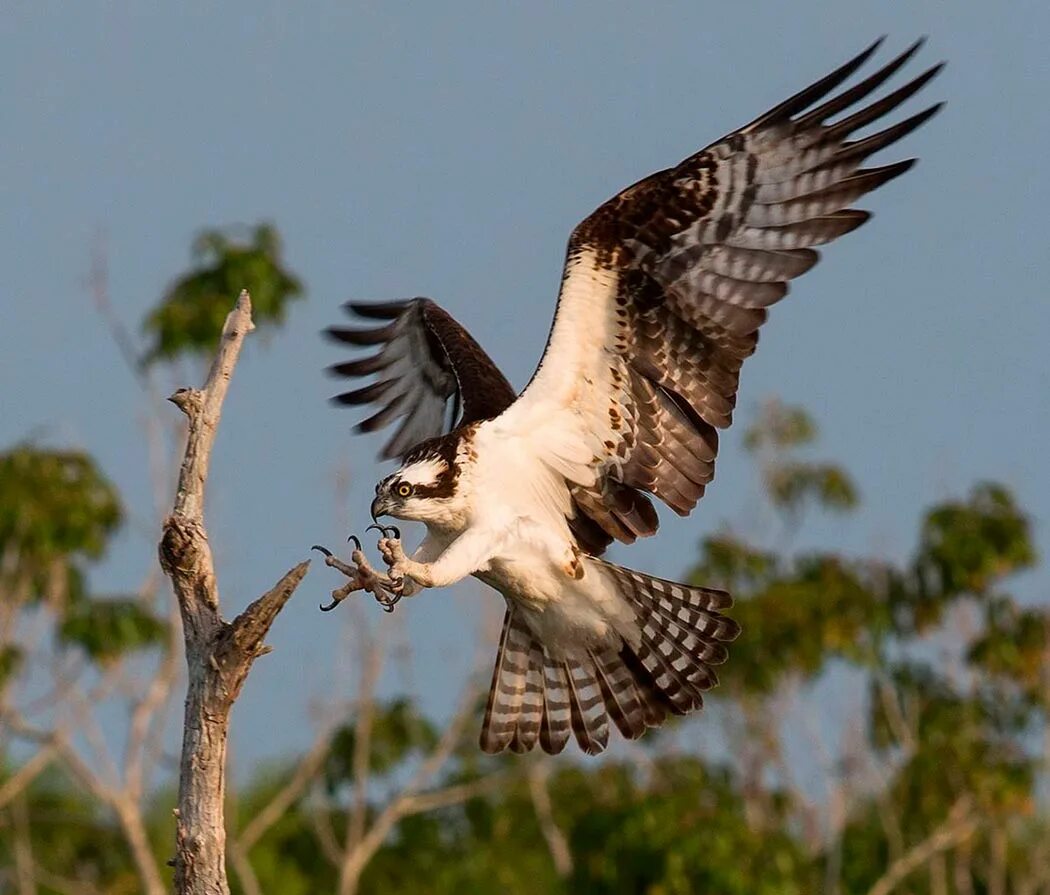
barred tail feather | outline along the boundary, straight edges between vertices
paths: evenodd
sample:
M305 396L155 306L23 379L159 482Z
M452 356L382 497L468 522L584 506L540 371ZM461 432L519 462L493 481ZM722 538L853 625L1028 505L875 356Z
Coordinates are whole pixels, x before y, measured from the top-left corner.
M534 746L540 733L544 712L545 688L543 670L543 649L536 640L531 639L528 657L528 669L525 680L525 688L515 734L510 744L511 750L519 754L530 751Z
M582 660L571 659L565 662L564 666L569 684L570 717L573 732L578 743L583 751L592 755L601 753L606 748L608 740L608 724L603 694L593 672L593 661L588 657Z
M641 629L640 643L635 647L625 645L621 655L627 664L633 667L636 679L648 683L649 710L655 719L668 710L676 714L684 714L703 707L703 693L717 685L718 677L714 667L726 661L727 651L725 644L739 636L739 624L719 612L732 604L729 594L720 590L676 583L603 562L603 567L612 575L621 593L635 609Z
M715 668L727 660L726 644L739 634L738 624L720 612L732 604L725 591L670 582L591 558L607 572L636 615L640 631L637 641L611 649L582 651L579 655L549 656L510 601L496 659L480 742L484 752L495 753L508 748L516 752L529 752L538 741L545 753L561 753L571 736L587 754L598 754L607 747L610 719L623 736L632 740L664 722L668 713L680 715L702 708L704 693L719 683Z
M652 715L646 711L645 702L647 691L640 692L632 672L619 655L609 652L590 652L594 664L595 678L600 688L605 706L609 716L620 732L626 739L638 739L648 726L656 726L650 722Z
M526 691L526 685L532 639L528 631L516 620L513 606L509 606L505 616L480 738L480 746L483 751L493 753L501 751L510 745L515 736Z
M543 750L549 754L558 754L564 749L571 731L571 710L569 692L569 678L564 664L545 654L543 668L545 685L544 710L540 732L540 742Z

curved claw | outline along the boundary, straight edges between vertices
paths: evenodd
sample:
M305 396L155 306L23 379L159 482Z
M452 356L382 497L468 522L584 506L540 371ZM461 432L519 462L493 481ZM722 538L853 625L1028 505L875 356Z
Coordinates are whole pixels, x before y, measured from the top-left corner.
M333 555L331 551L324 547L319 545L313 545L310 550L315 550L320 552L327 557L332 557Z
M365 531L374 530L380 531L383 537L389 538L392 536L387 532L393 532L392 537L397 540L401 540L401 534L397 526L393 525L386 526L377 524L372 524L367 527Z
M319 604L319 609L323 612L330 612L338 606L341 601L333 598L332 602L329 605Z
M357 536L351 533L346 541L349 543L353 542L355 550L360 551L362 547L361 543Z
M380 604L383 610L388 613L392 613L396 604L402 599L403 594L394 593L388 598L381 598L377 597L377 600Z

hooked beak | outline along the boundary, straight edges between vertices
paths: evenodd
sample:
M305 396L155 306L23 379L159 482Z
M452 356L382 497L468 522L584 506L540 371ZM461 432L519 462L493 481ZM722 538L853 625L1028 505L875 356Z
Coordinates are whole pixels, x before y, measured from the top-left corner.
M370 512L373 521L378 521L379 516L388 515L390 507L389 503L386 497L382 496L376 496L371 503Z

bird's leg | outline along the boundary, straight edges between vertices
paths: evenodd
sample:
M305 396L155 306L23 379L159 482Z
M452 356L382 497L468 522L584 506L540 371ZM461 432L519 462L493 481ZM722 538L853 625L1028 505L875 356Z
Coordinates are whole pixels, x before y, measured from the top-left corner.
M405 555L397 529L392 527L380 530L383 536L378 543L378 548L388 567L388 577L394 592L406 596L416 593L420 588L444 587L455 583L478 570L486 567L499 544L499 539L494 539L489 532L466 532L454 540L452 544L437 550L421 548L411 557ZM392 530L394 537L387 535Z
M408 566L411 561L406 555L401 544L400 538L396 537L391 538L384 536L379 541L377 547L388 568L387 575L396 593L404 594L406 589L406 576L409 570ZM409 577L408 581L409 587L413 583L413 579ZM411 563L415 565L423 565L418 563Z
M332 601L327 605L320 605L322 611L331 611L353 592L360 591L370 592L386 611L393 611L393 606L400 598L393 588L389 578L376 572L368 562L362 551L360 541L352 534L349 539L355 547L351 555L352 566L335 556L327 549L316 544L313 548L324 554L326 565L336 569L348 577L347 583L332 591Z
M377 529L382 535L376 546L388 567L387 578L391 592L398 598L414 594L417 589L415 579L406 575L410 566L422 566L407 557L401 544L399 529L395 526L383 526L376 524L365 530Z

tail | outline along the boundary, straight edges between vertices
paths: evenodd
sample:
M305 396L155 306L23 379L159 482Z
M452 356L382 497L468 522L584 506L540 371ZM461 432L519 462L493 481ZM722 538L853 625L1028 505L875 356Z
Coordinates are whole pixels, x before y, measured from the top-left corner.
M661 726L668 714L682 715L703 707L703 693L719 683L714 667L727 661L726 644L739 635L739 624L720 613L733 602L725 591L670 582L592 558L588 561L600 564L635 611L642 637L635 646L622 642L619 649L589 650L564 658L553 658L536 639L511 602L506 613L480 739L481 750L492 754L508 748L515 752L528 752L539 742L544 751L554 755L562 751L572 733L585 753L598 754L608 746L609 718L625 738L636 739L649 727Z

